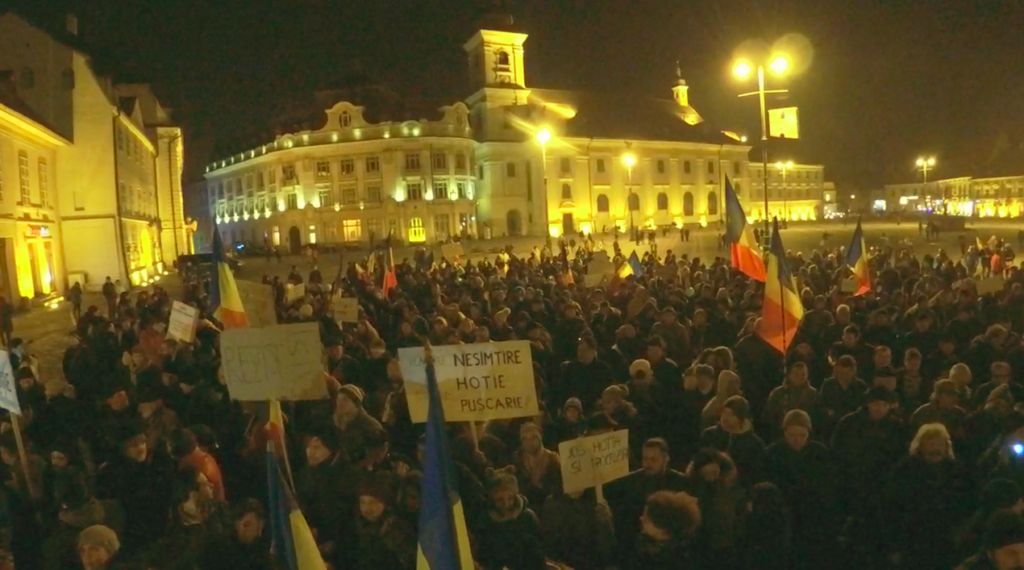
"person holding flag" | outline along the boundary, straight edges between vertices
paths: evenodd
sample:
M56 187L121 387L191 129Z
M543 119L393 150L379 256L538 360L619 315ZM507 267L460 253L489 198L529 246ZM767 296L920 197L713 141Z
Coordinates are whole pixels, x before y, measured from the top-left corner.
M389 300L391 290L398 286L397 276L394 261L392 241L392 235L389 235L387 242L387 256L385 266L385 270L382 285L382 295L385 300Z
M803 306L797 290L795 281L789 269L776 218L773 222L773 228L769 250L761 321L757 334L766 342L784 355L791 345L804 314Z
M747 217L732 186L730 179L726 176L725 187L726 215L727 219L725 236L726 242L730 244L731 266L749 277L758 281L765 282L766 278L766 271L763 259L752 228L747 222Z
M620 279L624 279L629 276L632 275L638 278L644 276L644 270L636 251L634 250L628 259L619 269L617 276Z
M854 293L855 296L863 295L871 290L871 282L869 261L862 228L861 220L859 219L848 250L846 262L848 267L852 270L854 278L857 282L857 288Z

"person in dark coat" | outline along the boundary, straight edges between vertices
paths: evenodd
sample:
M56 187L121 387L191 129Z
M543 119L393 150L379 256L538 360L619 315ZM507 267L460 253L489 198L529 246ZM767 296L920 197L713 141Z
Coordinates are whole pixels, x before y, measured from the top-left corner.
M615 553L615 533L613 528L612 515L607 503L598 502L594 488L590 488L584 491L569 493L555 492L546 501L540 516L540 527L546 558L562 563L576 570L604 570Z
M834 535L833 496L830 483L834 480L834 472L827 448L821 442L810 440L812 427L810 416L802 410L791 410L783 421L783 438L767 448L764 474L766 480L775 484L786 499L793 517L793 531L797 539L793 544L794 559L797 563L796 568L818 568L823 565L832 547L831 540Z
M851 355L844 355L837 360L833 367L833 375L822 383L819 393L819 399L826 430L825 434L830 434L835 425L846 415L855 411L863 405L868 386L863 380L857 377L857 366L856 361Z
M980 552L963 563L955 570L1018 570L1024 567L1024 520L1018 512L1010 509L1006 509L995 512L987 522Z
M749 487L760 480L762 467L765 455L765 444L754 431L750 416L750 408L746 399L741 396L733 396L725 401L718 424L703 430L700 440L700 448L709 447L727 453L737 466L739 483L745 487Z
M550 387L549 401L556 407L561 405L570 398L578 398L586 411L593 410L595 405L600 398L603 390L613 383L612 373L608 365L597 359L597 345L594 337L584 337L579 340L575 359L566 361L561 364L561 374L559 380Z
M737 568L756 568L760 570L792 570L792 546L793 536L791 519L788 506L782 493L773 483L762 482L755 485L748 491L746 501L746 515L743 521L743 527L737 548Z
M270 552L270 542L263 533L266 520L266 511L257 499L245 499L232 510L232 526L228 536L214 534L204 545L197 566L198 570L217 570L227 568L242 570L277 570L277 565Z
M333 429L327 428L308 432L305 438L306 466L296 474L296 493L300 506L322 552L326 554L333 553L358 500L355 489L350 488L358 483L348 469L348 461Z
M545 561L539 519L529 507L526 498L519 494L518 483L513 469L489 470L486 484L489 507L480 517L475 526L475 561L485 570L545 570Z
M648 497L640 521L640 535L635 539L636 549L624 562L623 567L629 570L687 570L697 567L693 556L692 545L693 537L701 522L701 513L697 499L684 492L659 491Z
M1019 486L1015 483L1007 479L995 479L987 483L981 493L979 507L957 534L956 541L958 552L961 559L965 559L978 553L981 548L987 523L993 514L1003 509L1012 509L1018 513L1024 512L1024 496Z

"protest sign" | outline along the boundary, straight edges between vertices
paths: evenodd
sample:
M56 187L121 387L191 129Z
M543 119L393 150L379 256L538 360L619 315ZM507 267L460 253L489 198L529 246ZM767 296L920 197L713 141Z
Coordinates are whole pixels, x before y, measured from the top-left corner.
M290 284L286 286L286 301L290 303L303 298L306 293L306 288L305 284L298 284L296 285Z
M226 383L232 399L243 401L264 401L269 399L290 400L312 400L327 398L327 387L324 378L319 322L269 326L257 329L252 328L227 329L221 335L222 365Z
M171 338L179 340L183 342L190 343L194 341L198 316L198 309L195 308L179 301L174 301L172 307L167 330L167 338Z
M237 279L236 283L240 298L244 307L249 326L253 328L261 328L276 325L277 321L273 292L270 285Z
M21 414L20 406L16 390L16 385L13 371L8 352L0 349L0 407L18 415Z
M579 438L559 443L559 450L564 492L569 493L577 492L624 477L629 474L628 430L619 430L600 435Z
M614 266L610 261L592 261L588 266L588 275L592 274L610 278L613 276L615 271Z
M530 345L527 340L432 347L436 376L447 422L480 421L534 416L539 413ZM399 348L399 359L411 418L414 423L426 422L429 397L426 384L426 367L423 347Z
M584 276L584 284L588 287L595 287L599 285L607 278L607 274L599 274L589 273Z
M997 276L985 278L976 281L976 288L979 296L995 293L1002 291L1004 287L1004 278Z
M339 292L332 297L332 302L335 321L342 322L354 323L358 322L358 300L353 297L341 297Z
M845 293L853 293L857 291L859 287L859 282L855 279L843 279L840 284L840 292Z
M678 267L675 265L670 265L666 266L660 266L657 271L657 274L660 278L668 280L672 279L678 276Z
M443 257L449 260L455 260L465 256L462 244L460 243L450 243L448 244L442 244L441 248Z

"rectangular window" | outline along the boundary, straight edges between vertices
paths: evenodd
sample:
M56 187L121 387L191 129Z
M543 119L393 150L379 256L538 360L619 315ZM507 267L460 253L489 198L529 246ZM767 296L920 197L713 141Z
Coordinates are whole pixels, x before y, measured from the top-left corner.
M354 159L343 159L340 163L341 170L341 174L345 176L352 176L355 172Z
M351 204L355 204L357 200L356 197L356 187L347 187L342 190L342 194L343 204L349 205Z
M27 153L24 151L19 151L18 155L19 159L19 172L20 194L21 203L25 205L30 204L31 195L30 182L29 161Z
M449 237L450 229L450 218L448 214L439 214L434 217L435 225L435 238L439 240L444 240Z
M658 159L656 165L658 174L664 174L665 172L665 161L661 159Z
M120 203L120 209L123 211L127 211L129 198L127 185L123 182L120 182L118 186L119 199Z
M466 170L466 156L460 153L456 155L456 162L455 166L457 170Z
M260 172L256 174L256 187L259 188L263 188L264 186L264 173Z
M316 225L308 225L309 237L309 243L313 244L317 244L317 240Z
M422 184L418 183L407 183L407 192L409 200L423 200L423 193Z
M317 178L329 178L331 175L330 163L326 161L318 161L316 164L316 170L315 170Z
M373 185L368 185L366 188L367 197L367 201L373 203L377 203L381 202L381 187L375 184Z
M269 184L276 184L276 168L275 168L268 171L268 180Z
M48 175L48 166L45 158L39 158L38 161L40 198L40 203L44 206L48 206L50 202L49 198Z
M267 207L266 206L266 199L263 197L261 197L256 200L256 211L261 213L266 211Z
M715 166L713 161L709 160L707 164L707 172L710 174L714 174L715 170Z
M298 209L298 196L296 192L291 192L286 195L286 208L292 210Z
M456 182L457 196L460 199L464 199L468 198L467 193L467 184L463 181Z
M516 163L510 162L506 164L506 176L509 178L514 178L516 175Z
M405 155L405 169L411 171L416 171L420 170L420 157L419 153L409 153Z
M247 189L251 190L254 186L254 178L252 174L246 176L246 189Z
M380 172L380 162L379 157L372 156L365 159L365 171L368 173L375 173Z
M433 184L433 198L436 200L443 200L449 198L448 193L448 183L445 181L435 181Z
M599 173L604 173L605 171L605 160L602 158L598 158L596 164L596 171Z
M334 199L333 190L330 188L320 188L319 191L319 202L321 208L329 208L334 206Z
M687 160L683 162L684 168L684 173L689 174L691 173L691 161Z
M368 220L367 226L369 234L378 238L381 234L382 228L382 220L379 218L373 218Z
M246 197L250 199L253 198L254 194L255 193L251 190L248 190L246 193Z
M296 177L296 173L294 164L290 164L288 165L284 165L282 170L285 183L287 183L290 181L295 181Z
M568 157L564 157L560 159L560 170L562 174L571 174L571 159Z
M362 219L347 219L342 221L342 229L344 241L360 241L362 238Z
M433 156L433 169L447 169L447 156L443 153L434 153Z

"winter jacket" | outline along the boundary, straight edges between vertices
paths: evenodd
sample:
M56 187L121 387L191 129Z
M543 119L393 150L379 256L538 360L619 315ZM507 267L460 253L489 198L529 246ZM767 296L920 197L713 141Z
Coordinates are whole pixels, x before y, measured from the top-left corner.
M496 521L489 511L482 513L477 522L475 537L475 559L484 570L545 570L545 557L540 532L540 523L535 513L529 508L526 498L521 495L517 497L516 515L508 520Z
M575 570L602 570L607 567L615 550L615 534L612 522L612 514L607 504L597 503L595 493L589 488L580 498L573 498L566 494L551 495L545 503L540 518L545 555L550 559L567 565Z
M334 424L338 430L339 442L349 458L355 460L363 456L368 443L372 441L374 435L383 431L381 424L364 410L360 408L354 418L346 422L336 413L334 417Z
M727 453L737 467L738 480L742 486L748 488L761 480L762 470L765 454L765 444L753 430L750 422L747 420L739 433L730 433L722 429L720 425L713 426L703 431L700 440L700 448L709 447Z
M618 550L625 555L633 551L632 541L638 536L640 529L639 519L645 509L647 497L656 492L665 490L676 492L685 491L688 487L688 481L685 475L675 470L669 469L660 475L652 476L640 469L623 478L606 485L604 490L614 517Z

